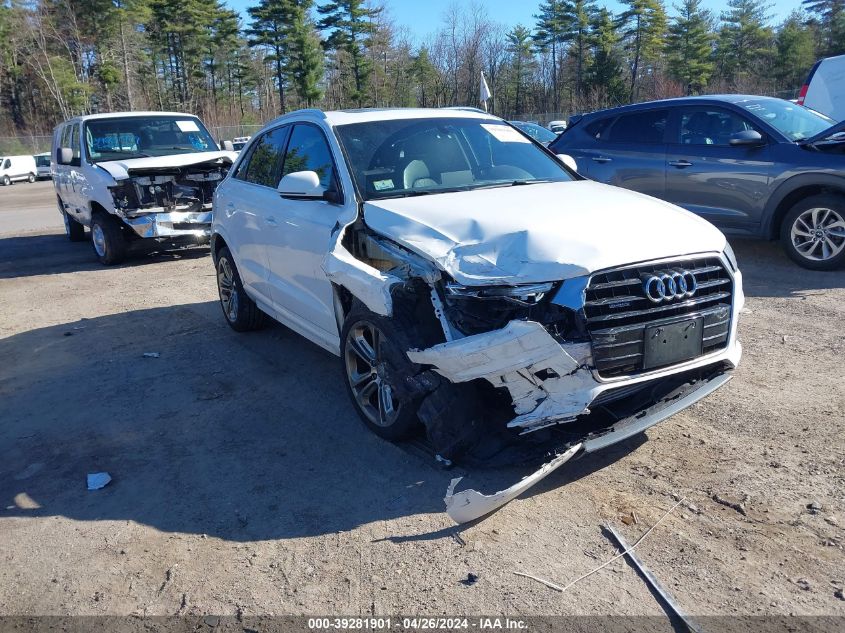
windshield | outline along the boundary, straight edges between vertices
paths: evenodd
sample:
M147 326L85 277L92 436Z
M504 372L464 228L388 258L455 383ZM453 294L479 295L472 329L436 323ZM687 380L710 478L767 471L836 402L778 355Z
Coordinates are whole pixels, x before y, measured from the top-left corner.
M111 118L92 120L85 123L85 134L88 156L93 163L120 159L157 156L210 151L215 151L219 148L198 118L187 116L162 116Z
M365 200L441 193L491 187L554 181L566 181L574 179L559 162L519 132L503 122L490 119L444 118L378 121L337 126L336 132L349 161L352 174L359 192Z
M833 120L819 113L784 100L776 99L759 99L753 100L741 101L737 104L775 128L791 140L796 142L810 138L823 132L834 124Z
M553 132L537 124L524 122L514 121L512 124L539 142L544 143L548 143L556 139L557 135Z

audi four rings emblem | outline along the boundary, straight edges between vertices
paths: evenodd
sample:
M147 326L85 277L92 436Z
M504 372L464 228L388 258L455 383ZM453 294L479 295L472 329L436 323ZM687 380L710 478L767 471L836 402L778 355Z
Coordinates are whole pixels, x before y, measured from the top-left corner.
M643 276L643 289L647 298L654 303L677 300L692 297L698 289L698 283L693 273L688 270L676 270L659 271Z

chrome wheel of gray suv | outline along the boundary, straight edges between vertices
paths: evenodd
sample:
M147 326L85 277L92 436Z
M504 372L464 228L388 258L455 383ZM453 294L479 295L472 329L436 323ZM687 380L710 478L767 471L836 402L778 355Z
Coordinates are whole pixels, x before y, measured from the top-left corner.
M782 240L790 257L802 266L812 269L825 270L837 268L845 262L845 197L833 194L820 194L806 199L795 205L786 216L782 229Z

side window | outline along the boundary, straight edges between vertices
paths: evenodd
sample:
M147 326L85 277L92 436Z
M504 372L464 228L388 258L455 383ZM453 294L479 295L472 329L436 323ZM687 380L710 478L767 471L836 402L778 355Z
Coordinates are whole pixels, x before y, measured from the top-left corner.
M605 140L610 123L614 120L611 116L610 118L606 118L592 122L586 126L585 131L591 137L597 140Z
M293 130L284 162L282 176L299 171L315 171L320 178L320 184L327 189L331 189L334 182L334 169L332 157L328 144L321 130L314 126L305 124L297 124Z
M725 110L708 108L685 109L681 114L679 138L676 142L686 145L709 145L728 146L731 136L737 132L755 129L748 122L739 115Z
M643 143L658 144L663 143L668 117L668 109L630 113L620 116L609 130L609 138L610 142L631 143Z
M60 155L60 148L65 147L70 147L70 143L71 125L65 125L62 129L59 135L59 147L56 148L56 154L55 159L58 163Z
M8 169L11 167L11 163L10 159L7 158L2 165L3 169Z
M80 149L79 126L73 124L71 132L70 147L73 153L73 159L71 163L74 166L80 166Z
M258 138L252 146L249 156L240 164L237 172L234 177L243 181L268 187L276 188L280 179L279 173L284 153L286 140L288 135L289 127L284 126L265 133Z

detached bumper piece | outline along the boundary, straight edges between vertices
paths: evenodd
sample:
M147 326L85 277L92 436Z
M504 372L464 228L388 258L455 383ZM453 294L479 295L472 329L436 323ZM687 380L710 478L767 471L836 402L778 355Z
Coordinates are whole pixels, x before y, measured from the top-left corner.
M498 509L524 492L572 459L597 451L641 433L652 426L700 400L732 379L732 371L725 365L720 364L698 369L643 385L636 393L627 392L616 401L607 393L589 405L595 412L574 423L557 427L550 432L567 443L547 454L552 458L537 470L504 490L488 495L469 489L455 493L455 488L462 478L452 478L444 499L448 515L458 524L475 520ZM642 401L651 401L650 405L642 407Z
M198 238L208 238L211 234L212 212L210 209L206 211L194 212L166 212L152 213L125 218L122 220L136 232L140 237L145 238L192 236Z

